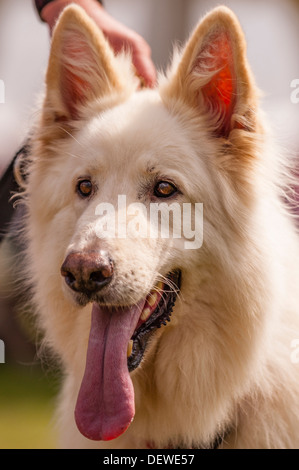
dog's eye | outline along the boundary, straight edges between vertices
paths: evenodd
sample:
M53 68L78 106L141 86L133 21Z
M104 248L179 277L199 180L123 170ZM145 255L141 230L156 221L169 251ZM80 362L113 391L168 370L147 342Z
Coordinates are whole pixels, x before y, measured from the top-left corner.
M171 196L173 195L177 192L177 188L171 183L166 181L159 181L156 185L154 189L154 193L156 197L162 198L166 198Z
M85 197L85 198L90 196L92 192L93 188L92 182L90 180L86 179L82 180L80 180L77 185L77 190L80 196Z

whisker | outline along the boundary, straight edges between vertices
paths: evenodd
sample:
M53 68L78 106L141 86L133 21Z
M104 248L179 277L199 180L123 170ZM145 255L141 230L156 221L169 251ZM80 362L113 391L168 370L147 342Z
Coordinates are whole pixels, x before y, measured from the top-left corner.
M164 288L162 295L162 297L166 306L166 298L165 298L169 292L175 292L177 296L179 299L181 298L180 293L179 287L175 284L175 282L170 279L159 273L158 274L158 281L164 282L165 286L169 287L169 291ZM161 291L154 286L153 290L157 291L158 293Z
M82 148L83 146L83 144L82 144L68 131L64 128L60 126L58 128L63 131L76 141Z
M78 155L72 154L74 153L66 152L65 151L66 154L74 158L83 159L83 157Z
M170 288L170 291L166 291L164 292L169 292L174 291L175 293L179 293L179 289L175 282L168 278L164 276L159 273L158 272L158 277L159 281L161 281L165 284Z

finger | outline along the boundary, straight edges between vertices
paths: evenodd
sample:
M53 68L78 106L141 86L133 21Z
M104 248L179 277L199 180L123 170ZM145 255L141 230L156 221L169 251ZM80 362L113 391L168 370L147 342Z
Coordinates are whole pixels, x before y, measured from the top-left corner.
M132 60L134 65L136 69L137 76L141 79L141 81L145 86L153 88L156 84L157 77L156 70L153 62L150 57L148 57L137 52L133 54Z

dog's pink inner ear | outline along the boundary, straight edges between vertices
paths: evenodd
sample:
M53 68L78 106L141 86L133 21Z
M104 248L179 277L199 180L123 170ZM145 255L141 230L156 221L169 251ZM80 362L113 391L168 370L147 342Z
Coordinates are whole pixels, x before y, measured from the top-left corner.
M80 106L85 104L94 92L92 84L94 71L91 66L92 62L91 52L87 44L76 39L74 34L73 40L68 39L65 43L62 49L62 53L60 83L60 91L63 102L72 119L77 119Z
M234 67L233 58L233 53L230 39L226 33L222 32L214 35L207 40L200 51L194 65L193 72L199 77L202 83L200 90L201 97L204 106L212 120L216 133L220 136L227 136L231 129L231 119L235 106L237 93L236 84L237 84Z
M63 101L72 119L79 119L79 107L85 103L87 96L91 94L91 89L90 84L82 79L77 75L64 68L63 67L62 72L61 92Z

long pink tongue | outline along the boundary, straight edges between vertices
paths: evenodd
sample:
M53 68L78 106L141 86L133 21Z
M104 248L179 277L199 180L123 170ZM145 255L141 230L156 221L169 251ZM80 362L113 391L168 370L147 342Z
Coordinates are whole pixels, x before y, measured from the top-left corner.
M85 437L95 440L112 440L124 432L133 420L135 412L133 385L127 368L127 345L136 327L144 302L129 308L114 308L113 310L93 304L91 324L85 371L78 396L75 411L75 418L78 429Z

